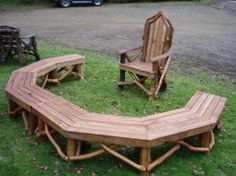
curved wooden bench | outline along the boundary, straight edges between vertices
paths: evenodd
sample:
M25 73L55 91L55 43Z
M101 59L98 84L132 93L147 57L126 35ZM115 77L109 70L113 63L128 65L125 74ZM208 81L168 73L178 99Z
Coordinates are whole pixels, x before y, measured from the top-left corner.
M27 130L30 136L36 131L37 136L47 136L50 141L57 151L58 155L67 161L71 161L87 159L103 153L108 152L122 160L140 171L142 175L147 175L154 167L159 165L182 146L196 152L209 152L214 144L214 135L212 131L219 120L220 115L223 110L226 100L226 98L202 92L197 92L183 108L167 112L156 114L141 118L126 117L94 113L86 111L64 99L49 92L42 88L48 83L54 83L58 84L70 73L83 80L82 64L84 63L84 57L79 55L68 55L70 56L57 57L40 61L22 68L13 72L5 89L10 101L9 113L14 116L17 112L21 112ZM127 145L135 147L140 150L140 158L139 162L135 162L118 153L114 148L118 145ZM151 161L151 151L152 147L166 143L167 142L173 142L174 146L166 153ZM80 153L82 141L95 142L101 146L100 150L85 154ZM67 138L67 155L63 152L53 136L56 131ZM195 147L187 143L184 139L201 134L202 147ZM38 77L42 79L42 87L36 84ZM63 73L59 76L58 72L63 70Z

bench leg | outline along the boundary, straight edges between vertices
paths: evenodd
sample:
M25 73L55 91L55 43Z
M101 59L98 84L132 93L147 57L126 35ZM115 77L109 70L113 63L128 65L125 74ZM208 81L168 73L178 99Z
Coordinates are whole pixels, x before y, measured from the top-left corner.
M43 121L42 120L41 121L39 117L38 120L38 129L39 133L40 133L45 131L44 125L45 126Z
M43 121L39 118L37 118L37 130L36 135L38 139L39 143L40 142L45 138L43 137L46 137L45 129L45 125Z
M72 156L75 156L76 154L76 149L77 151L76 146L76 141L73 139L68 138L67 141L67 156L68 158ZM71 163L71 161L68 162Z
M210 132L205 132L207 133L203 133L202 136L202 147L210 148ZM206 154L209 153L208 151Z
M19 109L19 107L16 103L9 99L9 105L8 112L11 117L15 117L16 113L18 112L17 109L18 107Z
M78 64L80 65L75 65L73 69L73 72L77 73L78 77L82 80L84 80L83 66L82 64Z
M48 80L49 78L48 82L50 82L54 84L60 84L59 80L58 79L57 70L54 70L50 72L49 73Z
M139 161L140 165L144 166L146 169L146 171L142 172L141 171L141 176L149 176L149 171L148 173L147 168L151 161L151 148L141 148L140 151L140 157Z
M29 120L28 126L29 124L28 131L28 136L32 136L34 134L37 124L37 117L35 116L31 113L30 114L29 118L28 122Z
M22 110L21 113L22 118L24 122L26 131L28 136L32 136L34 133L36 129L37 123L37 117L32 114L31 112L27 112L26 110Z
M215 127L219 133L223 132L224 128L223 124L219 121L218 121Z

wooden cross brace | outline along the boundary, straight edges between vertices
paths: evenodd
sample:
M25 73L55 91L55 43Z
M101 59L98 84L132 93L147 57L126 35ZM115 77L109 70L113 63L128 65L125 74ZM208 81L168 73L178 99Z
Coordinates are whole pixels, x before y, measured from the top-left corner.
M139 171L140 171L142 176L148 176L150 171L156 167L160 165L168 158L181 148L181 146L183 146L190 150L194 152L206 152L206 153L210 151L215 143L214 139L214 135L212 131L202 134L202 147L195 147L182 140L176 141L176 145L175 145L168 151L162 155L153 160L151 160L151 148L140 148L140 152L139 163L137 163L131 160L130 159L114 150L116 147L116 145L113 145L109 146L103 143L100 143L101 149L85 154L81 154L81 141L76 142L76 140L72 139L67 139L67 154L64 154L60 147L51 134L51 133L48 128L49 127L46 123L44 127L45 129L45 133L49 140L56 150L58 155L64 160L67 161L71 162L81 160L89 159L96 156L103 154L105 152L107 152L121 160Z
M45 87L47 83L60 84L61 81L65 79L64 78L70 74L75 75L73 76L80 78L78 79L84 80L84 76L82 64L78 64L80 65L74 65L67 67L62 67L62 68L58 70L54 70L48 73L41 77L42 81L43 79L43 84L40 86L43 88ZM60 72L64 70L65 72L59 76L58 72Z

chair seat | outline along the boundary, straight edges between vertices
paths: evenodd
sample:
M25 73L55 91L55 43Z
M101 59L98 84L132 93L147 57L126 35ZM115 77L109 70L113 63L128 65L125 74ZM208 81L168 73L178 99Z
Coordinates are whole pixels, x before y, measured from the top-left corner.
M19 37L23 43L27 45L27 46L31 44L29 43L33 41L32 40L37 36L34 34L31 34L27 35L22 35Z
M148 63L143 61L136 61L132 62L120 63L120 66L119 66L121 70L129 71L134 73L139 74L144 76L153 78L155 73L152 69L152 63Z

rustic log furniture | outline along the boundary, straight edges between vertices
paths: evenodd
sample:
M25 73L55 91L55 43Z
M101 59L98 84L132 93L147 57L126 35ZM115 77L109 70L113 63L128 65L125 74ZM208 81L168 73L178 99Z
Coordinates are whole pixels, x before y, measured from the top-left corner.
M39 56L37 48L37 44L36 40L35 35L20 36L20 30L16 28L7 26L0 26L0 43L1 53L0 57L5 60L5 62L10 58L11 58L15 55L17 55L19 60L22 65L25 65L26 63L26 56L29 54L34 56L36 60L36 61L40 60L40 56Z
M135 85L142 89L145 93L149 95L149 101L154 100L158 93L160 89L165 90L167 85L166 79L166 75L170 60L170 49L172 44L173 28L165 13L162 10L155 15L147 19L144 27L143 44L140 46L135 47L118 51L120 58L120 62L119 66L120 70L120 79L118 83L118 89L123 90L124 85ZM147 78L151 78L151 83L150 88L145 87L144 83ZM125 80L125 73L128 72L133 81L129 82ZM134 56L130 56L127 54L134 51L138 52Z
M225 104L226 99L222 97L202 92L197 92L186 105L182 108L141 118L116 116L89 112L77 106L62 98L51 93L43 88L47 82L58 83L67 75L71 73L77 77L83 78L82 66L84 62L84 57L77 55L59 57L43 60L27 66L13 72L7 85L5 90L10 102L9 112L13 117L17 112L21 114L29 135L31 135L35 132L38 137L46 136L52 144L61 158L67 161L72 161L88 159L107 152L140 171L142 176L147 176L152 169L160 164L183 146L192 151L197 152L209 152L212 148L214 144L214 137L213 130L216 125ZM135 147L140 154L139 161L135 162L121 154L117 150L113 150L120 145L126 145ZM167 152L161 156L156 158L151 158L151 151L153 147L167 143L172 143L173 147ZM97 143L101 148L90 153L81 153L81 145L83 141ZM56 141L54 135L59 133L67 139L67 150L65 154L59 145ZM201 147L195 147L189 144L186 139L197 135L201 135ZM64 75L57 76L61 67L65 70ZM38 85L36 83L37 78L41 78L44 82Z

